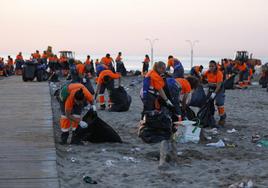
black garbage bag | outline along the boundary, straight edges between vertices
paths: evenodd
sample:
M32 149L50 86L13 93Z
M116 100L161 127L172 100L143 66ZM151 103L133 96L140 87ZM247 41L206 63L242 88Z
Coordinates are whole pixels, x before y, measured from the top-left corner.
M204 90L202 85L200 85L192 94L191 100L189 106L198 107L200 108L205 105L206 101L207 98Z
M259 83L262 87L263 88L267 88L268 84L268 71L264 73L261 77L259 81Z
M56 72L52 72L48 79L48 81L53 82L59 82L59 77L57 73Z
M159 113L154 112L156 111L152 111L148 113L144 113L144 114L146 118L144 125L141 126L139 130L139 136L144 142L149 143L157 143L162 141L163 140L169 140L172 134L172 121L169 115L166 114L161 112Z
M126 76L127 75L127 71L125 67L123 62L117 62L116 65L116 72L117 72L121 73L122 76Z
M194 111L188 106L187 106L185 110L182 111L183 120L184 119L188 118L186 119L190 120L195 120L197 117Z
M96 113L95 113L91 110L89 110L85 115L83 118L83 121L87 122L88 126L87 128L82 128L79 126L77 130L78 137L83 141L88 141L94 143L102 143L106 142L115 143L122 143L122 141L120 137L115 130L104 121L100 118L98 117Z
M110 93L110 99L113 104L112 105L110 109L111 111L115 112L119 112L128 111L130 107L132 101L131 96L127 94L126 90L122 87L120 85L120 87L112 89Z
M227 89L234 89L235 80L235 76L237 75L232 75L232 76L224 81L224 88Z
M26 62L23 67L22 76L23 81L33 81L36 75L36 63L32 61L26 61Z
M203 128L206 127L215 127L216 125L214 116L215 112L214 100L210 99L208 99L205 105L201 108L197 114L197 117L200 121L200 123Z

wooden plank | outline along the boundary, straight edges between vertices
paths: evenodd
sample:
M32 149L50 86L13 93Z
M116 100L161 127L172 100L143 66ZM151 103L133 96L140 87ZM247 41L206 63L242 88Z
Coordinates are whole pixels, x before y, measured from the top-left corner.
M56 170L55 172L56 166L56 161L47 161L43 160L37 161L32 160L30 161L21 161L15 160L17 161L4 161L0 163L0 170L1 168L0 175L0 179L12 179L31 178L36 178L34 179L42 178L40 179L49 178L57 178L58 176Z
M59 187L58 173L56 167L56 154L52 124L52 114L48 83L26 82L21 82L21 77L14 76L1 81L0 100L0 127L1 131L0 140L1 145L0 146L0 187Z
M58 188L59 182L57 178L51 178L49 179L14 179L16 180L8 179L0 179L0 187L7 188L15 188L13 187L20 188Z

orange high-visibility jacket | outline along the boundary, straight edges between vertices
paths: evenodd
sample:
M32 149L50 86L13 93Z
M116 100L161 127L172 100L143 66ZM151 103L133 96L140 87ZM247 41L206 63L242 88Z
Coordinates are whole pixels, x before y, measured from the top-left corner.
M89 103L92 103L93 99L93 96L92 95L85 86L79 83L73 83L68 86L68 91L69 95L66 100L65 103L65 111L71 112L73 108L74 104L74 98L75 94L78 90L82 88L84 95L86 99Z
M98 78L97 79L97 84L103 84L104 82L104 77L107 76L108 76L112 79L117 79L121 77L121 75L117 73L114 73L110 70L103 70L100 74Z

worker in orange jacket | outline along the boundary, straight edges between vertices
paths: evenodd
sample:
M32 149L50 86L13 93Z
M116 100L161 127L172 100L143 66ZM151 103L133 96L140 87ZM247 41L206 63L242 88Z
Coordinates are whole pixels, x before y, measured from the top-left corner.
M42 57L41 56L38 50L36 50L36 52L32 54L32 58L37 60L40 61L38 60Z
M48 58L49 60L49 67L52 72L56 72L54 71L59 70L60 65L59 64L57 55L53 55Z
M93 59L92 61L90 55L87 55L87 57L85 63L85 70L89 77L92 78L90 77L95 76L95 72L93 63Z
M0 57L0 76L6 76L7 78L8 75L5 63L4 62L4 58Z
M176 78L183 78L184 76L184 68L181 62L176 58L174 58L171 54L168 58L167 67L167 71L170 71L171 66L172 67L174 71L173 73L173 77Z
M97 79L97 86L95 97L96 100L98 95L99 96L100 110L105 110L106 106L105 103L105 99L104 95L105 89L107 89L109 94L112 89L114 89L114 80L118 78L119 86L121 85L121 76L119 73L115 73L110 70L105 70L103 69L100 73ZM109 108L110 108L112 104L111 103L110 97L109 96L108 103Z
M43 51L43 53L41 57L41 63L48 65L47 64L48 55L46 51Z
M92 94L85 88L85 86L79 83L72 83L67 86L66 86L61 89L60 99L60 105L62 114L60 120L60 125L62 133L61 136L61 144L66 144L69 135L69 131L72 126L72 135L71 144L80 144L80 140L77 136L77 132L76 131L79 125L83 128L87 127L87 123L82 121L81 116L82 110L85 105L85 101L92 105L93 110L96 111L96 107L94 106ZM67 98L63 98L64 95L67 95Z
M240 88L244 88L248 86L249 82L248 79L249 75L249 71L245 62L240 61L236 63L234 67L233 66L234 71L237 71L239 75L239 80L238 85L239 83Z
M22 54L22 52L18 52L20 53L16 56L16 60L24 60Z
M85 75L86 70L85 66L86 65L82 63L78 63L77 65L76 63L76 70L78 74L78 76L81 78L79 79L83 79Z
M199 81L196 77L192 76L188 76L185 78L177 78L175 79L180 86L181 87L180 98L181 105L183 110L185 110L187 105L190 103L191 96L191 92L196 89L199 85Z
M102 58L100 62L106 66L107 66L107 68L113 71L114 73L115 71L115 69L113 64L114 62L115 61L111 58L109 53L107 53L105 57Z
M158 110L160 112L161 108L160 100L163 100L165 104L169 107L175 107L172 103L168 98L164 90L165 82L161 75L165 73L166 69L166 66L164 62L160 61L154 64L153 69L148 72L145 77L143 81L143 86L141 96L141 98L143 102L143 112Z
M69 72L69 68L68 59L66 56L62 55L61 55L58 61L59 63L59 68L61 71L63 76L67 76Z
M210 94L211 92L210 98L214 100L215 98L217 109L218 109L218 113L220 117L220 119L218 123L218 125L222 126L225 124L226 116L224 105L225 99L225 93L223 85L223 75L221 71L219 69L218 71L217 63L213 60L209 62L209 70L206 71L203 76L203 79L206 79L208 83L209 89Z
M115 60L115 62L122 62L122 52L118 52L118 54Z
M118 54L115 60L116 64L116 72L120 72L118 73L122 72L118 69L121 69L119 68L122 63L123 65L122 58L123 60L122 56L122 52L118 52Z
M164 90L167 95L168 99L171 101L174 106L175 107L170 109L170 113L173 121L182 121L183 116L182 118L183 111L185 111L186 107L190 102L190 97L189 97L192 90L193 89L197 88L199 82L197 78L192 76L187 77L186 79L182 78L176 78L168 77L164 76L165 84Z
M7 65L7 74L10 75L14 74L14 62L12 58L10 57L12 56L8 56Z
M23 60L22 52L18 52L20 53L16 56L15 63L16 67L15 65L15 71L16 75L21 75L22 73L22 67L24 63L24 58Z
M149 55L146 54L145 57L144 61L141 63L143 63L142 70L142 75L144 76L148 73L150 60Z

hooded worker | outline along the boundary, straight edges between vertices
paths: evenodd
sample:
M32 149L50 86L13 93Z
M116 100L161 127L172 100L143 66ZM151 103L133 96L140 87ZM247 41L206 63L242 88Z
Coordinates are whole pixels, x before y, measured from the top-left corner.
M71 144L80 144L80 140L77 136L76 128L77 129L79 125L83 128L87 126L86 122L83 122L81 116L82 110L85 105L86 101L90 104L94 111L96 111L96 107L94 106L92 94L89 92L85 86L79 83L72 83L70 84L65 86L61 89L60 94L60 105L62 114L60 120L60 125L62 133L61 136L61 144L66 144L69 135L69 131L72 126L72 133Z

